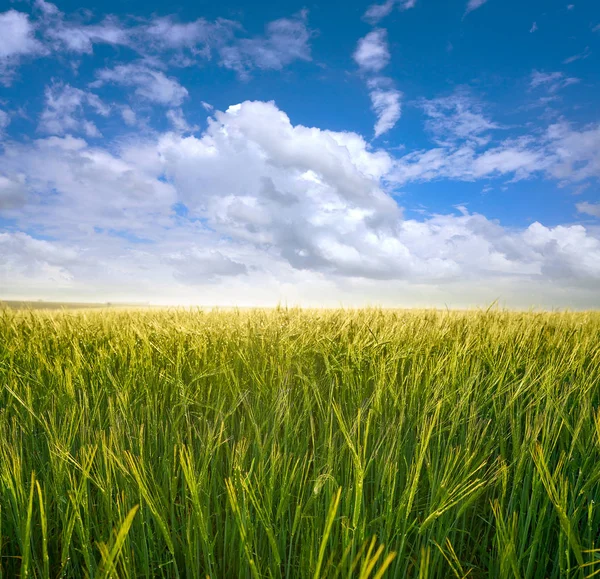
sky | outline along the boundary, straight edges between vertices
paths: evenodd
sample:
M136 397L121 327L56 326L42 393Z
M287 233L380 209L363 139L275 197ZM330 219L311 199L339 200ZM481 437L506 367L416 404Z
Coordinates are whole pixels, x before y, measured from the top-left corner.
M133 302L188 305L295 306L482 307L495 302L510 308L600 308L600 2L593 0L389 0L371 4L357 0L284 0L280 2L116 0L0 0L0 299Z

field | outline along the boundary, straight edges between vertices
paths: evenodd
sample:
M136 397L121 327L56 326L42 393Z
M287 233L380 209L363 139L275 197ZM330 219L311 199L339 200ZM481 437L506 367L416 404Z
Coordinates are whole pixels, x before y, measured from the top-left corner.
M499 577L540 578L600 576L600 313L425 312L292 310L250 311L123 310L19 311L0 309L0 567L2 577L361 577Z

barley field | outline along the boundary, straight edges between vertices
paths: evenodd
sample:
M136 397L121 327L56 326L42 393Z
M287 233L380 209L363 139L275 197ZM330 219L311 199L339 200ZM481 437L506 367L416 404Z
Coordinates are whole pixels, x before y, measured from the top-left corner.
M357 310L313 311L280 308L248 311L154 310L0 311L0 575L4 577L193 577L293 578L470 577L543 578L600 576L600 313L512 313L496 309L469 312Z

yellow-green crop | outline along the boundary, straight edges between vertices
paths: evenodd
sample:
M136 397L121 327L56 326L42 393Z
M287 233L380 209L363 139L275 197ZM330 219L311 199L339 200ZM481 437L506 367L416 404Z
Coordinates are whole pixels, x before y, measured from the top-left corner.
M460 577L576 578L600 575L600 314L587 313L316 311L278 309L271 311L104 311L54 312L0 311L0 576L5 577L307 577Z

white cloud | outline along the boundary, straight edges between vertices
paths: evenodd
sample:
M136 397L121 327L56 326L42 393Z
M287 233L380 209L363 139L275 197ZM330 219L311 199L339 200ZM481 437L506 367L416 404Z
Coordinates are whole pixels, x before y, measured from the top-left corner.
M378 77L369 81L370 95L373 110L378 118L374 128L376 138L393 128L401 116L401 103L402 93L394 88L390 79L382 78Z
M23 205L26 200L26 194L25 179L24 175L17 175L12 179L11 179L0 174L0 211L3 211L17 208Z
M588 46L582 52L567 58L562 62L565 64L569 64L576 61L586 59L591 55L591 52Z
M375 29L359 40L353 56L360 69L366 72L379 72L389 63L390 57L387 41L387 31L384 29Z
M21 175L27 175L28 204L12 214L13 218L28 225L35 224L51 236L63 239L71 239L89 235L96 227L130 231L137 235L151 234L152 228L167 224L171 206L177 198L171 185L160 180L161 163L158 155L144 157L145 163L129 161L102 148L89 146L85 140L70 136L60 137L55 136L22 144L13 142L6 144L0 162L0 172L13 181ZM144 155L145 151L137 149L130 154Z
M311 34L306 25L307 19L307 12L303 11L292 18L284 18L267 23L265 35L252 38L242 38L233 43L218 47L221 66L234 70L244 78L254 69L263 69L280 70L285 66L297 60L311 61L311 57L309 41Z
M372 110L376 113L377 120L374 129L375 139L394 127L401 115L401 104L402 92L395 88L392 80L386 77L378 76L373 76L367 80ZM353 55L354 59L362 72L371 75L379 72L389 63L390 57L387 41L387 30L379 28L374 30L358 41L357 47Z
M576 204L577 212L600 218L600 203L581 202Z
M15 286L33 287L34 289L45 288L49 286L62 287L69 286L73 278L69 268L78 261L78 251L60 244L36 239L22 232L10 233L0 232L0 289L5 291Z
M55 135L63 135L67 133L83 132L89 137L100 137L100 133L94 123L86 119L84 115L84 107L91 109L98 115L107 116L111 110L97 95L73 87L68 84L55 83L45 88L45 108L41 115L38 130Z
M9 84L21 57L27 54L36 55L65 52L81 55L92 55L97 44L129 48L148 61L164 62L177 67L197 65L218 56L218 65L235 70L241 77L248 77L253 69L270 69L279 70L297 60L311 61L310 40L312 33L307 26L307 11L303 10L294 16L269 22L266 26L264 35L245 37L241 23L221 18L211 22L202 18L187 22L179 22L173 16L157 17L148 20L138 19L134 22L126 22L111 14L96 22L91 21L91 12L69 15L61 12L56 5L44 0L34 0L33 21L24 13L12 10L0 14L0 83ZM36 33L43 42L36 39Z
M12 9L8 11L0 14L0 59L4 60L14 56L34 53L42 51L42 47L39 41L35 39L35 31L34 27L31 23L27 14Z
M82 292L96 288L119 287L146 297L158 288L165 295L190 295L184 287L209 283L216 288L205 295L258 299L257 286L272 296L287 296L291 286L304 287L317 298L326 286L333 296L350 290L342 279L353 278L352 286L368 284L374 300L399 283L420 284L412 295L432 292L437 283L459 284L464 293L469 285L503 287L509 296L521 286L552 281L558 287L593 287L600 278L600 240L582 226L548 228L536 223L524 230L508 229L477 214L427 215L423 220L403 219L402 210L381 184L400 168L388 153L371 149L361 136L295 125L272 103L246 102L215 113L202 135L185 137L171 132L145 139L133 136L112 153L71 137L43 139L30 144L9 144L0 158L0 169L9 181L26 173L28 202L11 215L22 228L35 222L46 234L60 236L62 242L40 245L23 234L1 238L21 258L4 262L0 280L14 288L9 272L15 270L25 281L29 264L48 264L34 273L47 281L50 274ZM526 143L514 143L478 154L464 145L443 166L443 149L428 159L430 170L460 177L485 175L492 171L512 172L541 160L527 157ZM565 144L570 128L546 138ZM186 217L177 216L172 209L174 202L186 206ZM61 247L78 248L65 255Z
M370 5L364 15L364 19L368 22L375 24L391 13L395 6L398 6L400 10L406 10L412 8L416 5L416 0L387 0L382 4L374 4Z
M162 71L151 68L143 63L132 63L124 65L120 65L110 69L106 68L98 71L96 76L99 79L89 86L99 87L106 83L113 83L128 86L135 87L135 94L150 102L167 106L179 106L188 95L188 91L174 78L166 76Z
M557 92L559 90L568 86L579 83L580 79L572 77L567 77L561 72L546 73L535 70L533 70L530 83L530 87L534 89L540 87L544 87L551 93Z
M533 23L531 27L529 32L532 33L536 32L538 29L538 27L537 22L533 22Z
M174 267L173 277L181 282L194 285L217 281L224 277L243 275L248 273L248 268L245 264L230 257L217 249L207 250L195 246L169 255L164 260Z
M35 27L30 21L27 14L12 9L0 14L0 83L7 85L11 82L15 67L18 66L20 58L26 55L41 54L45 52L43 45L35 38Z
M600 178L600 125L590 125L580 130L574 129L569 123L559 122L548 127L545 136L545 148L548 161L545 170L552 177L556 179L573 182L580 182L590 178Z
M66 19L64 14L53 4L44 0L35 0L35 7L40 14L40 26L47 42L57 51L65 50L70 52L90 54L93 52L93 44L99 44L120 45L125 46L132 45L131 31L121 24L115 16L107 16L102 22L95 24L89 24L79 21Z
M177 108L168 110L166 114L167 118L175 130L179 132L192 132L198 130L199 127L195 125L189 125L187 121L181 108Z
M486 0L469 0L466 10L465 14L467 14L477 9L483 5L488 1Z
M10 115L6 112L0 109L0 138L3 134L5 128L10 124L11 120Z
M424 99L420 101L421 107L428 118L425 123L425 128L434 135L435 141L439 144L446 145L462 139L478 145L484 145L488 143L490 138L488 133L500 127L485 115L482 105L463 89L459 89L449 96L432 99Z
M569 10L573 10L575 6L573 5L575 4L569 4L568 6L567 4L567 9Z
M124 122L128 126L134 126L137 122L137 116L135 112L130 107L125 105L121 107L120 112Z
M220 19L213 23L202 18L189 22L176 22L172 16L156 18L136 32L142 42L149 42L156 50L175 49L188 49L194 54L209 58L211 46L232 40L234 31L240 27L236 22Z
M577 131L565 121L550 125L540 138L523 137L515 139L508 139L482 152L477 152L476 139L457 144L450 141L437 148L412 152L398 159L388 177L393 182L403 184L412 181L429 181L444 178L448 179L472 181L476 179L506 175L512 175L513 180L525 179L538 174L567 183L578 183L591 178L600 178L600 125L591 125Z

